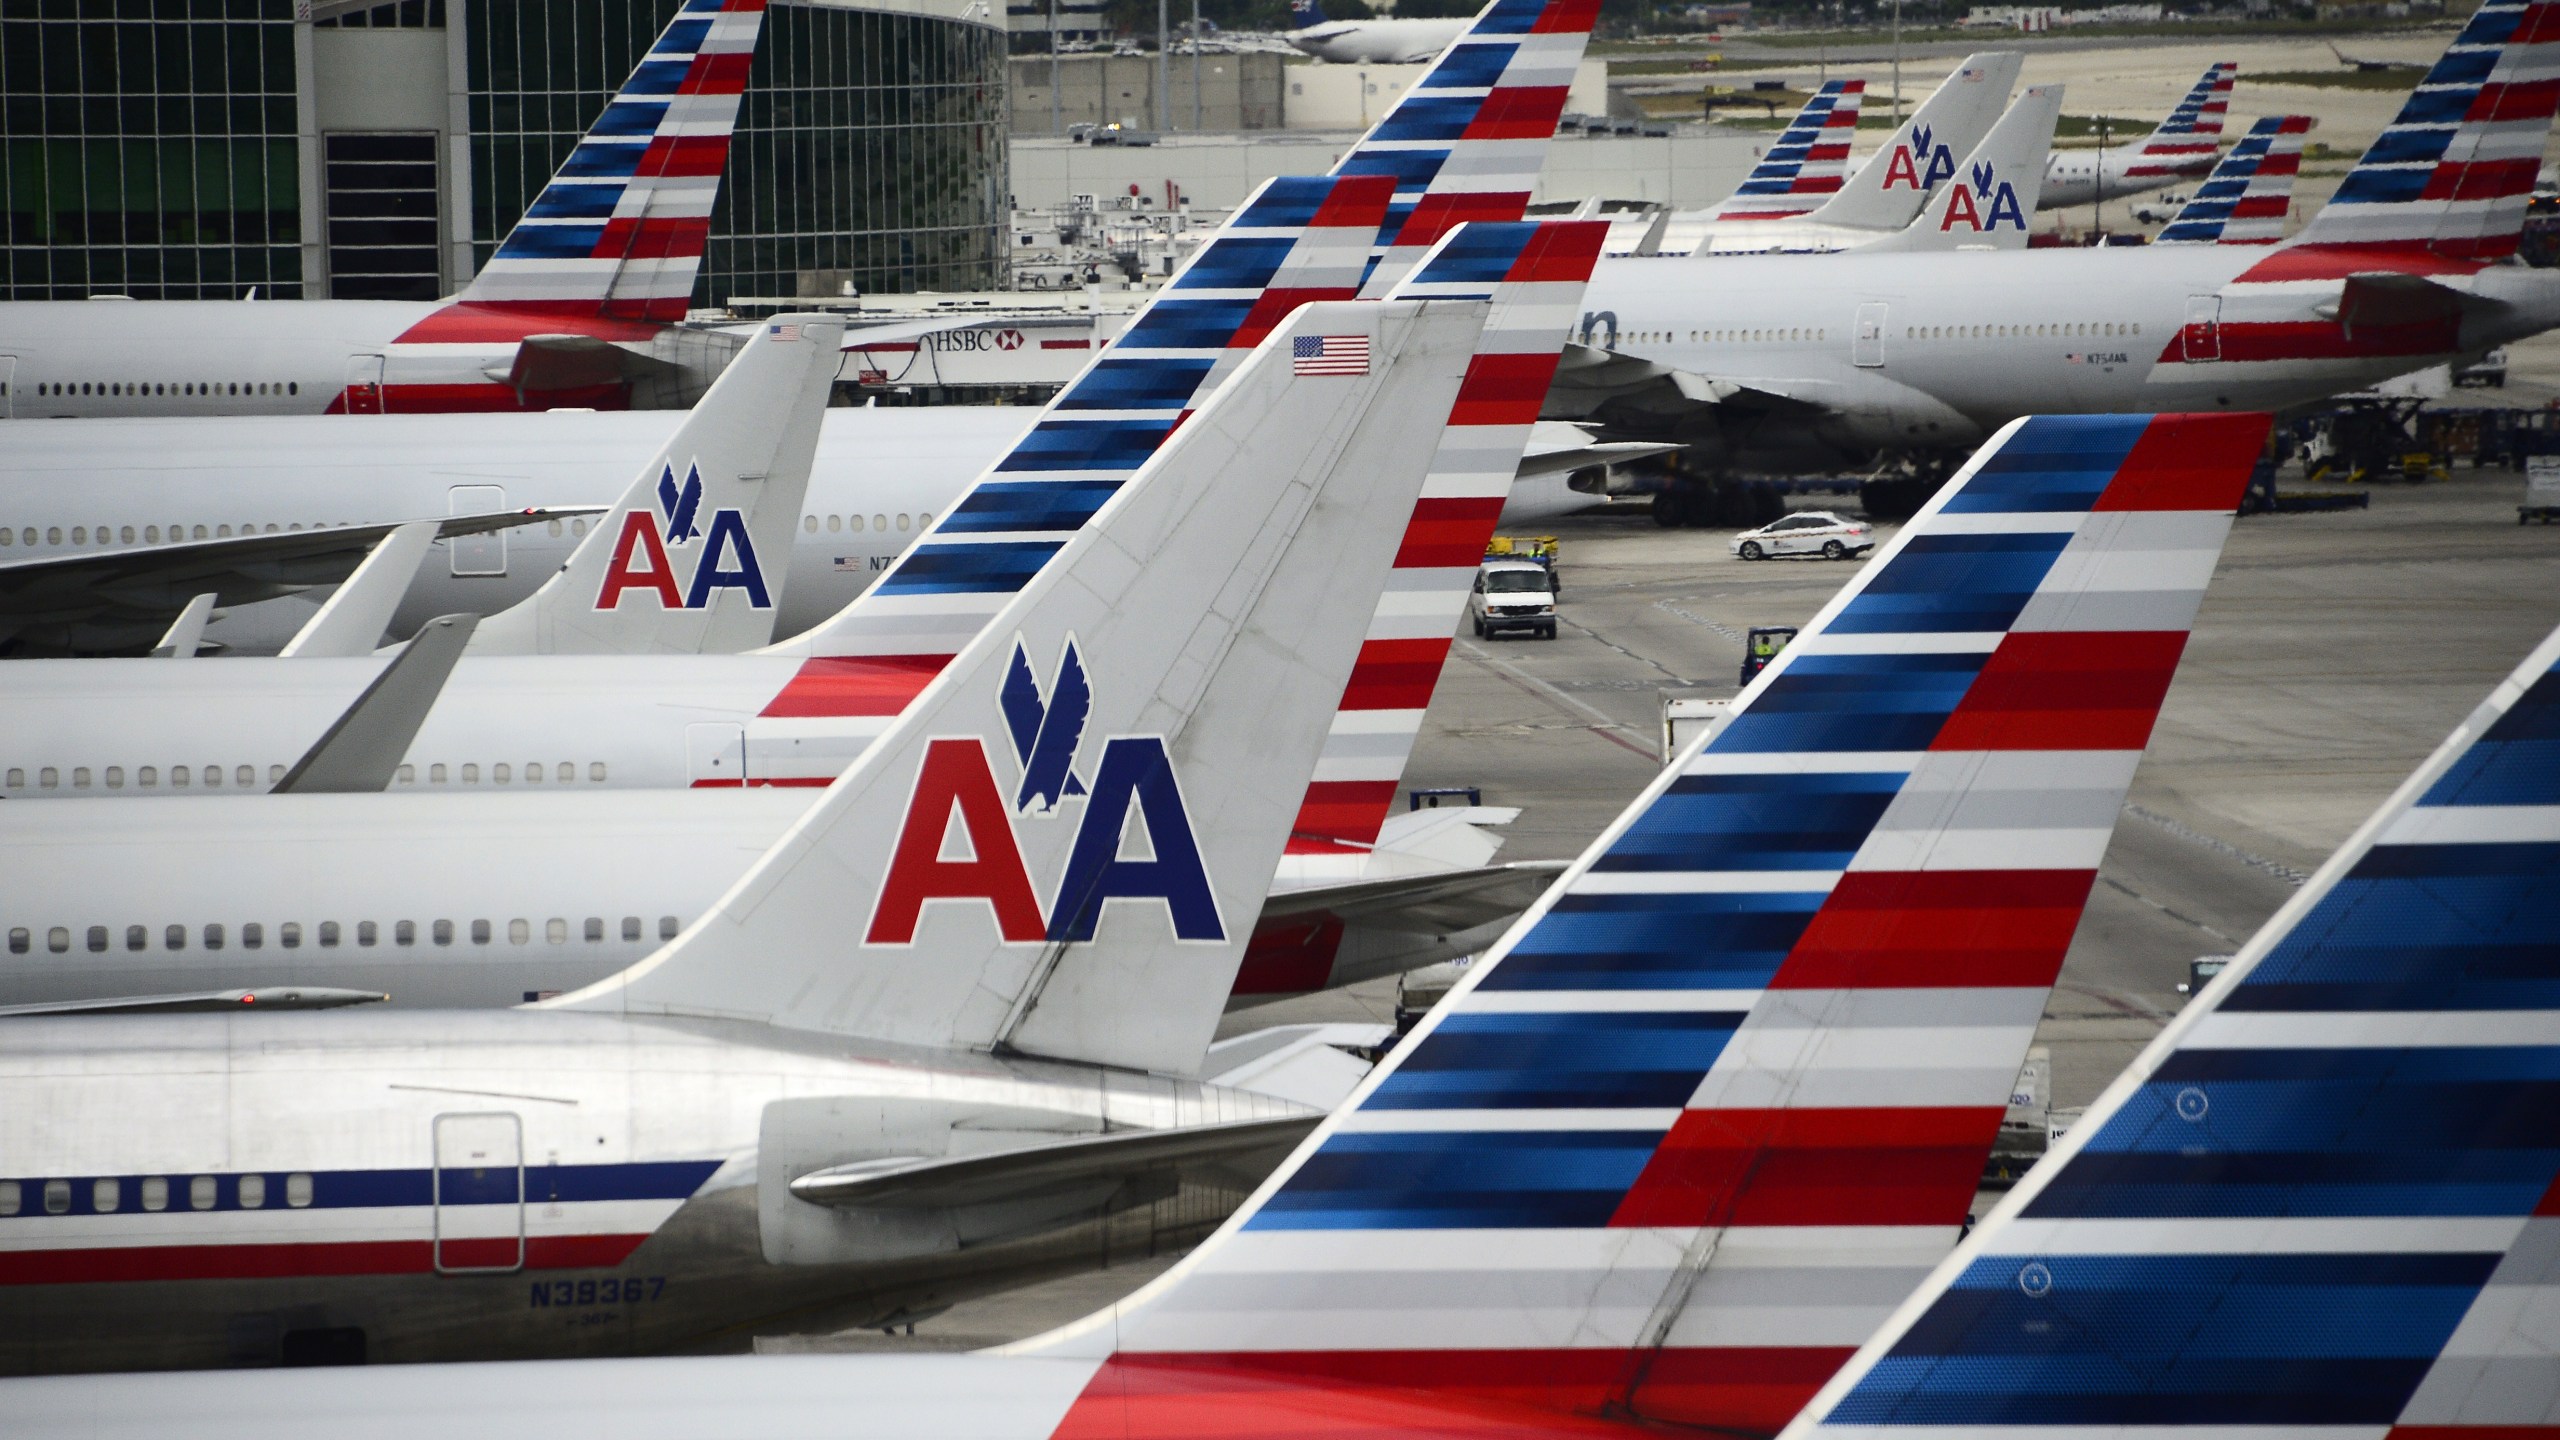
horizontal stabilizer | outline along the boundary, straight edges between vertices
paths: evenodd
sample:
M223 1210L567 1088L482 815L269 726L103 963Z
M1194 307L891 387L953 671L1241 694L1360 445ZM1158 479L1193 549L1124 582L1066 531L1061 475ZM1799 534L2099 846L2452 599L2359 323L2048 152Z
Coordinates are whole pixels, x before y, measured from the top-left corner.
M587 334L547 334L528 337L521 341L507 369L485 372L516 390L520 397L661 378L681 368L661 358Z
M891 1157L813 1171L789 1182L792 1195L805 1202L839 1208L963 1208L1031 1198L1101 1180L1124 1179L1207 1164L1235 1165L1258 1158L1275 1160L1311 1132L1323 1116L1311 1113L1173 1129L1116 1132L1009 1151L956 1157Z
M387 993L312 986L277 986L35 1003L0 1007L0 1018L75 1015L234 1012L244 1010L315 1010L389 1001Z

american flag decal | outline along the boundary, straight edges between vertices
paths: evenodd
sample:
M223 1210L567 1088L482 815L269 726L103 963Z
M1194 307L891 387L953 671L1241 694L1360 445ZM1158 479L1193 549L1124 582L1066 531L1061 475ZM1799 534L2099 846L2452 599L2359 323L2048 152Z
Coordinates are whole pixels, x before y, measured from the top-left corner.
M1360 376L1368 373L1370 361L1370 342L1367 336L1304 336L1293 339L1293 370L1296 375Z
M769 337L779 341L797 341L800 337L800 327L795 324L776 324L769 327Z

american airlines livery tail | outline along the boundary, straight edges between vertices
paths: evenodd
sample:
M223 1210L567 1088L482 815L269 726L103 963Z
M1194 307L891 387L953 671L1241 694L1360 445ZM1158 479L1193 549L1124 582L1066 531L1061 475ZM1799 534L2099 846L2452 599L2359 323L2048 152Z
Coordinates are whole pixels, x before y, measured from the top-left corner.
M868 1433L1017 1440L1334 1434L1627 1435L1657 1423L1771 1435L1952 1243L2266 425L2262 416L2043 418L2015 424L1921 514L1742 696L1730 720L1687 750L1218 1234L1157 1282L1091 1319L1000 1352L966 1356L752 1358L11 1383L0 1399L35 1435L184 1414L200 1432L291 1434L358 1412L431 1428L467 1407L477 1430L525 1434L566 1414L663 1433L772 1434L811 1419ZM893 944L913 917L905 902L786 844L723 908L775 910L697 926L629 991L727 947L724 926L790 926L806 890L844 889L850 913L828 933L834 948L863 923ZM928 921L984 938L1003 910L974 877ZM811 976L808 1003L847 1016L875 989L831 968ZM866 775L913 773L884 746L828 797L842 801ZM1001 785L967 781L990 820L1011 808ZM907 751L943 743L922 723L901 728ZM1013 1009L993 994L964 1003L992 1020ZM1034 894L1014 903L1026 936L1038 929ZM933 824L970 801L935 799Z
M2560 633L2536 649L2151 1045L1795 1421L1789 1440L2106 1435L2126 1440L2237 1435L2435 1440L2524 1440L2560 1429L2560 1268L2560 995L2554 994L2554 896L2560 894Z
M1839 189L1849 173L1849 153L1856 131L1866 84L1864 80L1823 81L1731 197L1706 211L1704 220L1743 222L1791 218L1813 208Z
M2288 115L2259 118L2157 237L2155 243L2196 243L2238 245L2270 245L2282 239L2305 138L2315 122L2314 116Z
M2451 260L2495 260L2514 253L2560 91L2560 6L2512 1L2481 5L2326 205L2295 238L2298 245L2420 251Z
M1939 189L1913 225L1900 233L1853 247L1860 250L2026 249L2029 225L2044 178L2044 157L2049 153L2064 94L2062 85L2026 87L1976 148L1959 165L1955 177Z
M1701 255L1834 250L1906 229L1937 189L1958 175L1958 160L1980 144L2005 108L2024 59L2018 52L1992 52L1969 55L1870 159L1823 203L1788 220L1712 226L1689 253Z
M700 393L733 347L726 337L670 331L687 313L766 0L682 0L672 20L479 274L448 301L136 301L105 310L96 302L18 302L0 305L0 351L15 354L18 417L359 413L683 406Z
M783 315L765 323L615 505L603 514L566 564L529 598L480 622L467 648L475 654L733 653L770 642L827 399L837 370L843 321L824 315Z
M2203 174L2213 168L2237 71L2236 62L2221 62L2210 67L2171 114L2148 136L2120 145L2096 149L2051 152L2047 161L2042 209L2054 209L2156 190L2181 178Z
M1006 1243L1141 1196L1189 1161L1235 1161L1304 1132L1311 1111L1181 1078L1196 1071L1438 441L1475 354L1485 303L1319 303L1283 324L863 758L703 917L619 981L526 1010L13 1019L0 1083L0 1365L12 1370L272 1362L316 1330L375 1359L628 1352L703 1341L782 1314L850 1304L857 1319L932 1307Z

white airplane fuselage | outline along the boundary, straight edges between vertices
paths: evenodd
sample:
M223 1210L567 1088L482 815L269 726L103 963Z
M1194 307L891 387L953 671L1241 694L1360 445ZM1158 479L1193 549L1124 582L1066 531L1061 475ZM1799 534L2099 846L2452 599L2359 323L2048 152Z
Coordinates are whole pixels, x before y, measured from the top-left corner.
M1936 448L1970 445L2006 421L2032 413L2278 410L2488 349L2560 323L2560 277L2530 269L2302 248L2176 247L1722 258L1630 257L1603 260L1587 293L1574 338L1714 382L1769 391L1820 413L1751 413L1744 398L1659 404L1604 402L1594 414L1619 433L1685 433L1733 448L1813 440L1844 454L1885 447ZM2349 329L2338 317L2348 275L2397 270L2441 285L2433 315Z
M2037 210L2047 211L2150 192L2184 179L2198 179L2209 173L2219 157L2214 140L2191 136L2195 148L2174 153L2157 152L2151 138L2101 149L2057 149L2049 155Z
M12 424L0 457L0 562L248 533L533 507L610 504L683 421L679 411L466 416L419 415L46 422ZM1034 421L1035 411L1004 407L835 409L827 411L777 616L776 636L794 634L843 608L912 541L928 515L941 513ZM401 635L436 614L496 612L526 597L564 561L586 531L585 521L561 521L438 546L413 584L392 626Z
M366 1361L618 1355L689 1346L742 1347L753 1323L876 1324L1006 1280L1005 1268L1044 1258L1034 1248L960 1248L1069 1223L1103 1198L1083 1191L978 1211L829 1212L788 1198L787 1175L859 1156L1008 1149L1113 1128L1195 1124L1287 1113L1288 1103L1193 1082L797 1033L737 1021L631 1020L584 1012L345 1012L13 1020L0 1055L0 1203L0 1373L271 1364L358 1332Z
M0 419L331 414L335 413L492 412L625 404L619 380L524 396L505 383L524 337L569 332L646 348L669 331L657 323L547 314L521 315L450 301L289 300L241 301L17 301L0 305L0 361L9 387ZM733 347L724 337L705 336L704 372L690 389L698 394Z
M1392 64L1425 62L1436 57L1470 27L1471 19L1393 19L1326 22L1283 34L1282 38L1306 55L1332 63Z

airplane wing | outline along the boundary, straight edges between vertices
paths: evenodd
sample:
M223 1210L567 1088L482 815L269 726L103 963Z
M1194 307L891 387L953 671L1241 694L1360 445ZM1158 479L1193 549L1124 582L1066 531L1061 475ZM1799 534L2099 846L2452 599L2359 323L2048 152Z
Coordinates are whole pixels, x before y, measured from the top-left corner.
M1510 864L1425 873L1296 889L1271 895L1263 905L1261 924L1333 917L1373 928L1432 935L1452 934L1507 918L1525 909L1553 881L1561 862L1518 862Z
M1215 1167L1253 1169L1246 1162L1263 1161L1262 1170L1296 1146L1325 1117L1312 1108L1301 1114L1190 1127L1109 1132L1007 1151L951 1157L890 1157L825 1168L793 1179L788 1188L801 1201L836 1208L958 1209L1036 1197L1102 1181L1126 1181Z
M1542 418L1609 423L1630 415L1668 416L1709 406L1811 417L1829 411L1828 382L1755 377L1746 382L1699 375L1641 357L1578 343L1568 343L1542 410Z
M1535 424L1516 473L1518 477L1570 472L1591 467L1623 463L1677 450L1678 444L1631 441L1601 441L1579 426L1553 421L1540 421Z
M387 1001L390 997L384 993L316 986L276 986L42 1002L0 1007L0 1019L44 1016L165 1013L199 1013L248 1010L316 1010Z
M211 593L219 605L238 605L343 581L401 521L387 521L59 555L0 564L0 647L21 654L59 653L70 648L70 635L77 630L81 653L143 653L197 595ZM445 517L437 521L439 539L486 533L543 521L600 513L601 506L540 508Z

